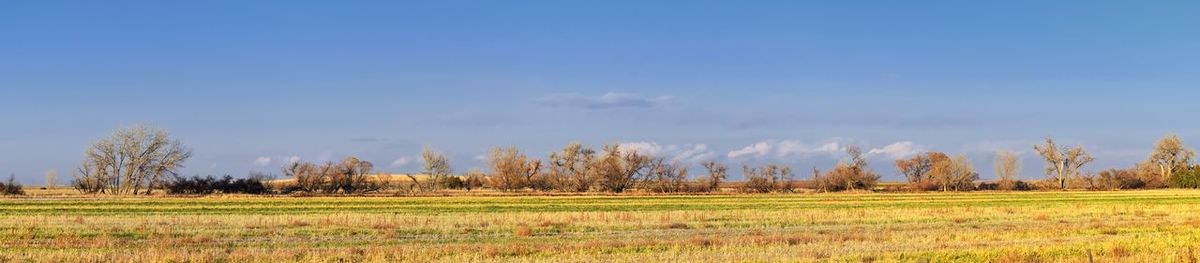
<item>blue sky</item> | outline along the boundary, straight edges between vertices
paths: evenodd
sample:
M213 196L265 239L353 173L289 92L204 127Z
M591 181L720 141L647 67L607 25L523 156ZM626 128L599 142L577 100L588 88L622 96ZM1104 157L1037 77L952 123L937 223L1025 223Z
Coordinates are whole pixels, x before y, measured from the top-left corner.
M843 156L833 151L852 143L872 151L872 166L891 180L898 178L891 166L893 157L929 149L970 156L984 178L992 178L991 157L996 149L1023 152L1024 178L1042 178L1042 166L1029 147L1046 136L1088 148L1098 160L1089 170L1130 165L1146 156L1155 139L1174 132L1189 142L1200 142L1200 124L1194 123L1200 71L1200 1L686 1L392 1L341 3L294 1L4 1L0 5L0 173L38 184L42 173L55 168L69 178L87 143L120 126L141 123L167 128L196 152L184 174L243 174L251 170L274 172L290 158L316 161L356 155L389 172L417 171L417 153L426 145L448 153L457 171L484 166L478 157L494 146L516 146L539 157L573 140L593 145L616 141L679 160L717 159L731 165L783 162L806 172L812 166L827 168Z

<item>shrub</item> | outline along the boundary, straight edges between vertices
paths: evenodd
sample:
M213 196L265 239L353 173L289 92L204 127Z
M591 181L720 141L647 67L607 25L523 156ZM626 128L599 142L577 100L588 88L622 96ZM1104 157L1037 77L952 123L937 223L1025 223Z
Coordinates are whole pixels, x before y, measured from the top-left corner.
M0 191L5 195L24 195L25 193L23 189L23 185L16 181L15 175L11 175L5 183L0 183Z
M1108 190L1133 189L1147 188L1148 183L1136 173L1136 171L1125 169L1109 169L1099 173L1099 174L1095 179L1095 184L1097 188Z
M262 194L269 193L267 186L260 180L256 178L243 178L235 179L228 175L218 179L211 176L201 177L202 176L186 177L175 177L165 183L164 187L169 194L198 194L202 195L211 194L218 192L232 194L236 193L245 194Z
M1010 189L1005 189L1004 185L1000 182L985 182L978 185L978 190L1003 190L1026 191L1035 190L1034 185L1025 181L1021 181L1017 180L1011 182L1012 184Z
M1175 188L1200 188L1200 166L1193 166L1174 173L1168 182L1168 186Z
M814 171L814 184L819 185L823 191L863 190L872 190L878 182L880 176L870 169L864 156L860 148L852 145L846 147L846 151L850 158L849 161L840 162L831 170L820 176L816 176L820 171Z
M447 176L442 182L442 187L445 189L460 189L465 188L465 184L463 180L459 177L453 176Z
M789 192L794 190L796 183L793 178L791 168L787 166L770 164L762 167L756 167L743 166L743 173L747 180L739 189L743 192L750 192L765 193L774 191Z

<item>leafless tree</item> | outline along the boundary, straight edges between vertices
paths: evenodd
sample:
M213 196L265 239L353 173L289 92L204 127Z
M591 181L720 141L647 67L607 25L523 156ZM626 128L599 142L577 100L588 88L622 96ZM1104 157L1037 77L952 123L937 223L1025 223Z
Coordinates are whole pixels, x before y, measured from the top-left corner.
M970 190L974 188L974 181L978 180L978 173L975 172L972 162L963 155L957 155L946 160L936 163L931 173L933 179L940 187L942 191L955 190L953 191Z
M647 168L646 189L650 191L663 193L682 192L687 190L687 168L677 162L667 162L665 158L653 158L649 163Z
M363 193L376 191L380 189L381 185L371 178L370 174L374 166L371 162L361 160L356 157L351 156L344 159L339 163L337 169L333 169L333 174L328 174L333 185L336 189L348 194Z
M45 187L48 189L53 189L57 187L57 178L58 174L57 170L50 170L45 173Z
M489 161L492 168L492 173L490 179L496 189L504 191L513 191L523 189L529 186L530 179L536 176L541 169L541 164L540 160L530 159L515 147L505 148L496 147L489 156Z
M1001 151L996 154L994 162L994 167L998 180L999 189L1006 190L1011 190L1015 189L1017 180L1018 180L1021 167L1019 156L1015 153L1010 151Z
M926 153L914 156L908 159L896 160L896 164L897 170L901 172L907 179L909 183L909 187L914 190L932 190L936 186L932 179L932 172L934 168L938 163L946 161L950 159L946 154L939 152L926 152Z
M727 175L727 167L715 161L708 161L703 163L703 167L707 170L708 174L706 178L706 182L704 182L706 186L706 191L720 191L720 184L726 179Z
M813 165L812 170L812 180L811 178L812 185L811 187L822 192L826 192L830 191L830 180L829 180L823 176L819 168Z
M166 175L175 176L177 169L183 167L183 162L190 158L192 153L177 140L172 140L166 130L139 125L128 128L119 128L110 137L101 139L86 148L84 162L80 165L75 184L80 191L119 194L151 194L154 187L160 184Z
M550 173L556 186L559 190L581 192L585 192L595 185L595 178L591 171L592 163L595 159L595 151L586 147L579 143L571 143L566 146L559 152L551 153L549 163Z
M292 178L296 181L288 192L295 191L302 192L332 194L339 193L354 194L378 191L382 186L382 182L377 182L378 178L372 179L370 175L374 164L352 156L344 158L341 162L326 162L319 165L307 162L293 162L283 167L282 171L284 175Z
M284 192L294 191L305 192L314 192L319 190L323 183L323 174L321 170L318 166L308 162L292 162L283 167L282 172L284 176L292 178L295 182L288 188L292 189Z
M849 157L849 161L842 161L833 169L828 172L826 179L832 181L831 185L835 188L847 190L852 190L861 189L868 190L876 185L880 176L869 168L866 159L858 146L851 145L844 148Z
M440 189L446 177L452 175L452 170L447 157L443 154L426 147L422 152L422 158L424 162L424 173L430 177L426 180L424 189L431 190L435 190Z
M742 192L754 192L765 193L775 191L790 191L794 190L794 180L790 167L781 165L770 164L760 167L752 167L743 165L743 174L746 179L742 187Z
M650 158L635 151L622 152L618 144L610 144L604 146L604 154L600 159L593 163L592 170L596 172L599 187L601 191L619 193L631 189L637 181L637 178L644 177Z
M1157 142L1148 160L1159 168L1159 175L1163 181L1169 180L1175 173L1188 167L1196 156L1196 152L1186 148L1182 140L1176 135L1171 134L1164 137Z
M1070 177L1078 176L1081 168L1088 163L1095 160L1080 146L1071 147L1063 145L1058 145L1050 138L1046 138L1045 144L1035 145L1034 148L1047 163L1046 170L1046 174L1059 182L1060 188L1064 190L1067 188L1067 182Z
M486 176L484 172L478 169L471 169L466 172L463 176L464 177L463 184L464 188L468 191L479 188L483 186L486 180Z

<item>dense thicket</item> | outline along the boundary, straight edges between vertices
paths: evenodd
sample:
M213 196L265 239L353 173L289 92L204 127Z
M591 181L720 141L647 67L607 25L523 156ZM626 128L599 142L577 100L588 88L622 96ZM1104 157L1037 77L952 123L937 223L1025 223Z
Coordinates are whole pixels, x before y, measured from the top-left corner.
M211 176L195 176L191 177L175 176L164 185L165 190L170 194L211 194L215 193L238 194L265 194L272 193L262 178L258 178L253 176L249 178L240 178L236 179L226 174L224 177L218 178Z

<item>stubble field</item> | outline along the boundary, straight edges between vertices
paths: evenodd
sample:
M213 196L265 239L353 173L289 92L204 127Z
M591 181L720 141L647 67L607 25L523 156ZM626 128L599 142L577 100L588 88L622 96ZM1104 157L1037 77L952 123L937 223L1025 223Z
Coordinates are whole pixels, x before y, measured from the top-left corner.
M1200 191L1163 190L1111 192L931 193L900 194L896 193L674 196L465 196L431 197L206 197L93 198L86 196L67 196L0 199L0 261L67 262L295 262L467 262L476 261L531 262L798 261L1009 262L1087 262L1090 256L1095 262L1195 262L1200 249Z

